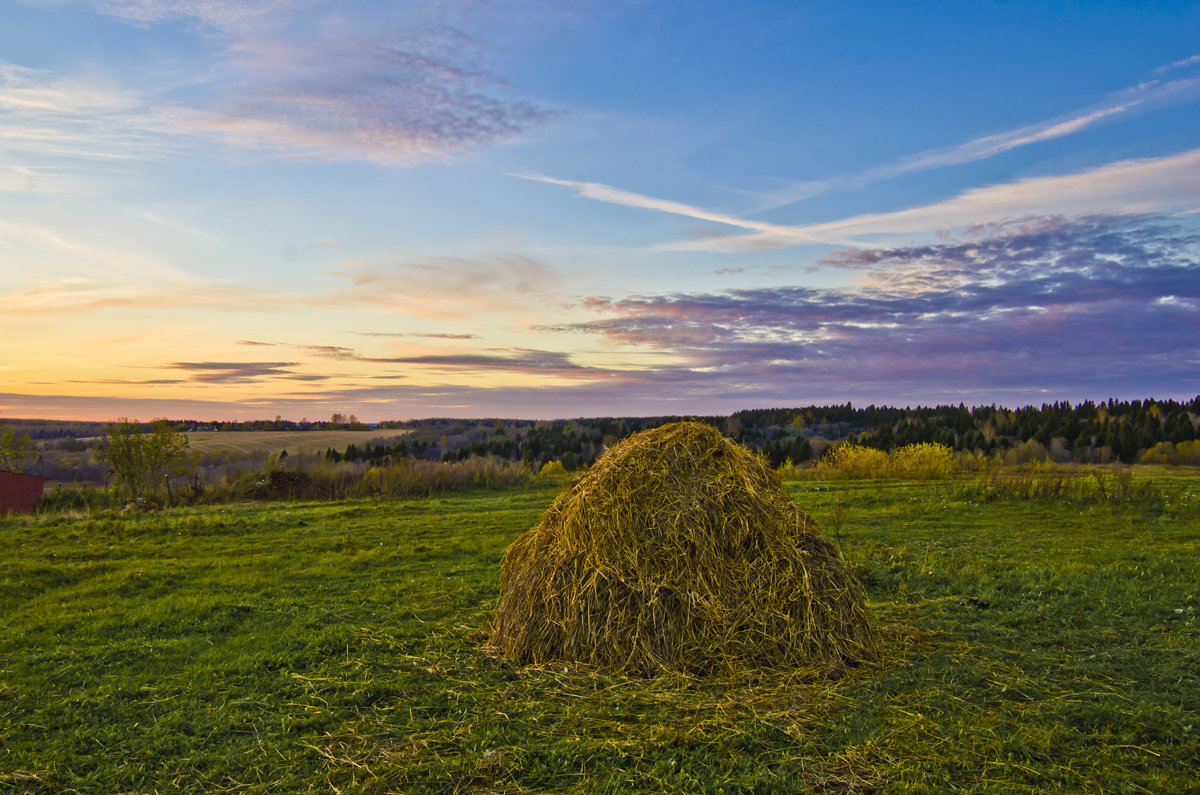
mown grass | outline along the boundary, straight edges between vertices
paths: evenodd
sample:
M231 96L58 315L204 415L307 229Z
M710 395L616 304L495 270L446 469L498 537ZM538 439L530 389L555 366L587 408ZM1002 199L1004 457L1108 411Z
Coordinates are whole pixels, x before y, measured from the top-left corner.
M885 665L839 677L773 674L728 681L626 679L572 666L520 667L482 652L505 546L537 520L558 489L553 484L388 502L285 503L179 508L151 514L44 516L0 521L0 792L699 792L1194 791L1200 762L1200 480L1163 478L1158 501L978 500L956 482L832 481L790 483L788 487L840 543L869 590L872 611L892 643Z
M193 453L209 453L227 450L244 455L259 452L277 455L284 450L292 456L302 453L322 456L328 448L343 450L350 444L361 445L375 440L399 438L412 432L405 430L376 430L241 431L196 431L187 433L189 451Z

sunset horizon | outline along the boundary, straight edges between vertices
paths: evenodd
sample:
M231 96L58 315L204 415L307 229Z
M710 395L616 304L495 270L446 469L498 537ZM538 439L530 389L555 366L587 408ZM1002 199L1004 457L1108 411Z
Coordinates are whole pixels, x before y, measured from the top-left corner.
M1032 406L1063 401L1192 400L1200 390L1200 11L1194 4L1089 7L1012 3L881 7L877 5L469 2L390 4L134 0L4 3L0 64L0 419L324 420L337 412L371 422L439 417L549 419L620 416L708 416L776 406Z

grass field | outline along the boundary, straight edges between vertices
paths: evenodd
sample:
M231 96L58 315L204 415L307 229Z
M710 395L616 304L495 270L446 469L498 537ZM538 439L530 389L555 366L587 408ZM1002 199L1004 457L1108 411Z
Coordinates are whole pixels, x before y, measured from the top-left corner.
M180 509L150 514L20 518L0 521L0 792L395 792L399 793L664 792L1196 792L1200 752L1200 479L1162 480L1164 498L1119 504L1037 500L972 501L957 483L805 481L788 486L844 549L868 588L872 612L891 638L888 659L880 667L831 677L818 671L764 675L739 681L630 680L570 666L520 667L485 656L483 629L496 602L504 547L535 522L556 493L554 484L394 502L282 503Z
M189 443L189 450L198 453L207 453L228 450L243 455L261 452L275 455L286 449L290 457L302 452L321 455L329 448L342 451L351 444L361 446L378 439L393 439L406 435L410 431L382 430L314 430L310 431L203 431L186 433Z

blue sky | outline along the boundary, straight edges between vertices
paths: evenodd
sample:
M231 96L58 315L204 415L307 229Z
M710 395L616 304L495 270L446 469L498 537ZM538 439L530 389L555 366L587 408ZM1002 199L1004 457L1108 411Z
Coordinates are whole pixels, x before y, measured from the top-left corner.
M551 417L723 413L743 408L820 403L1020 405L1059 400L1196 396L1200 380L1200 7L1186 3L539 2L336 3L317 0L0 0L0 356L0 415L58 417L324 418L336 412L373 420L437 416Z

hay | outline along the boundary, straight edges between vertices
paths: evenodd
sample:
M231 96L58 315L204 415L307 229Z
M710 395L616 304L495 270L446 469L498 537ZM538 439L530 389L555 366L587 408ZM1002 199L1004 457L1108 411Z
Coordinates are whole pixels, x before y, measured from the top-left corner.
M529 663L576 661L628 673L655 675L663 671L704 675L736 674L745 670L818 666L835 670L877 658L880 644L865 612L863 591L836 548L791 498L762 459L703 423L679 422L636 434L610 449L547 510L540 523L517 539L506 551L501 577L501 598L491 629L490 644L496 652Z

